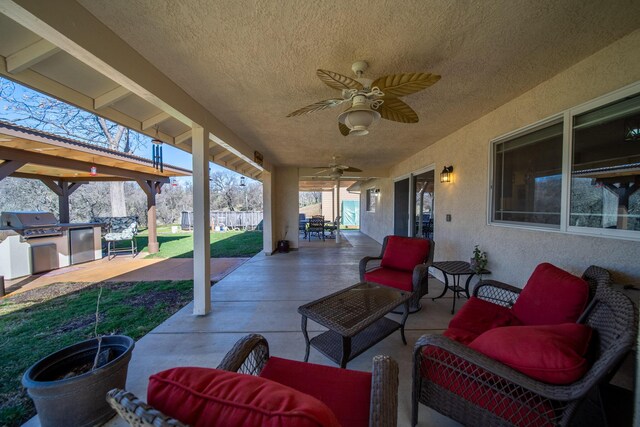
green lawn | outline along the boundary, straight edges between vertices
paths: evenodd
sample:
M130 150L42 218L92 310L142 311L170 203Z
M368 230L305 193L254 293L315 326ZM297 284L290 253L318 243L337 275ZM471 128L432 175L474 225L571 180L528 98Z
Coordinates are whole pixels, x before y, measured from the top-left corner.
M57 283L0 300L0 361L2 368L0 372L0 426L19 426L35 414L35 409L20 382L22 375L28 367L43 357L68 345L93 337L97 296L100 284ZM103 291L100 302L100 319L98 327L98 334L125 334L137 340L192 300L193 281L181 281L175 282L163 281L157 282L115 283L103 284Z
M211 232L211 258L238 257L250 257L259 252L263 248L262 231L231 231L227 232ZM170 231L170 226L158 227L158 240L160 247L160 251L156 254L148 255L147 258L193 258L193 236L192 232L180 232L173 234ZM148 241L146 230L138 234L138 248L142 251L148 251L147 245Z

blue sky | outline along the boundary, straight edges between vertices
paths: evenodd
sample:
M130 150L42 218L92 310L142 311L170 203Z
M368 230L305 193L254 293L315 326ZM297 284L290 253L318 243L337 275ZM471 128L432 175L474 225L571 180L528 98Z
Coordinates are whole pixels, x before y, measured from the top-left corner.
M190 170L192 169L192 158L191 154L168 144L163 144L163 157L164 163ZM11 111L11 105L9 100L0 94L0 110L3 116L6 120L11 121L19 116L15 113ZM15 88L13 95L16 99L32 94L38 94L39 93L14 82ZM151 145L149 141L146 146L134 152L137 155L146 158L151 159ZM209 163L211 172L222 171L227 171L238 176L239 174L224 168L214 163ZM191 181L192 177L179 177L177 181Z

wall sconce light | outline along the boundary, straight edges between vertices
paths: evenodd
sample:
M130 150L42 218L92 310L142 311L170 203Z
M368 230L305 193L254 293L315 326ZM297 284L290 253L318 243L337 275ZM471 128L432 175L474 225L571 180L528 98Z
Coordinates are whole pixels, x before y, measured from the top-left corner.
M453 166L445 166L442 171L440 175L440 181L441 183L452 182L452 178Z
M377 187L374 191L375 194L379 194L380 193L380 189L378 188Z
M241 175L240 182L239 186L241 187L245 187L246 185L245 177Z

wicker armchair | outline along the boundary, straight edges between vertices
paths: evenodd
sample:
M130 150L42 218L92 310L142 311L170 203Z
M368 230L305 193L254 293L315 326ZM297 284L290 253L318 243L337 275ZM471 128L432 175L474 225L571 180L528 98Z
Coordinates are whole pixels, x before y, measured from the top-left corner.
M373 363L369 415L369 427L396 427L397 421L398 365L392 358L385 356L374 356ZM259 375L265 367L269 359L269 344L263 336L256 334L252 334L241 338L225 356L218 366L218 369L252 375ZM181 427L186 425L181 422L169 417L136 398L132 393L123 390L113 389L107 395L107 400L123 419L133 426L138 427ZM349 371L342 369L330 367L338 375Z
M424 335L417 341L414 350L414 359L412 405L412 427L418 423L418 404L422 403L451 418L466 425L489 425L493 426L516 425L543 425L568 426L580 405L590 393L599 393L599 386L609 381L633 345L636 333L637 313L630 300L610 287L610 277L608 271L592 265L582 276L589 282L593 299L578 321L594 328L593 341L595 360L585 375L577 381L568 385L553 385L535 380L460 343L440 335ZM511 307L519 296L520 289L495 281L483 281L474 289L474 296L504 306ZM451 392L451 384L464 385L465 391ZM465 393L473 395L474 403L464 397Z
M413 296L410 302L409 313L414 313L421 310L420 299L428 293L428 267L432 264L435 250L435 242L429 239L400 237L400 239L423 240L428 240L428 254L422 263L415 265L412 272L411 280ZM390 238L399 238L396 236L386 236L383 241L381 251L379 256L368 256L361 259L359 263L359 269L360 281L370 281L378 283L376 279L372 279L370 273L380 270L380 264L385 254L388 244ZM386 281L380 283L387 286L400 287Z

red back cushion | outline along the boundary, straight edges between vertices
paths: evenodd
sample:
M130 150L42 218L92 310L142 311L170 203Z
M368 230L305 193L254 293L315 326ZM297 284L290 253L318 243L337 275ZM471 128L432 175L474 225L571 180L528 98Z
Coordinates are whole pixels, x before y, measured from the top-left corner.
M429 254L429 241L425 239L396 236L388 236L387 243L381 262L382 267L400 270L413 271L415 266L424 262Z
M323 402L329 407L343 427L369 427L369 421L372 373L357 371L272 357L270 357L260 376L280 383L313 396Z
M545 325L576 322L588 303L589 293L589 288L586 281L548 263L543 263L536 267L513 307L514 314L526 325Z
M269 427L292 426L316 427L323 426L339 427L339 424L335 416L327 406L316 398L278 383L259 377L214 369L181 367L168 370L150 376L148 391L148 403L165 414L193 426L265 426Z
M504 307L472 296L462 307L451 320L447 329L444 333L445 336L467 345L478 336L486 331L497 327L521 325L521 323L515 316L510 308Z
M487 331L471 342L470 347L523 373L537 380L553 384L569 384L578 380L584 375L588 368L588 364L585 358L592 332L591 328L587 325L571 323L557 325L537 326L520 326L500 327Z

